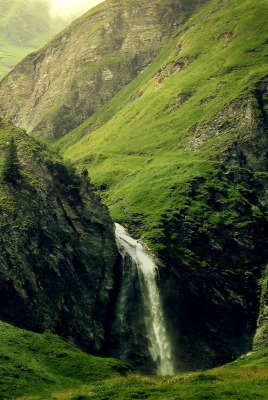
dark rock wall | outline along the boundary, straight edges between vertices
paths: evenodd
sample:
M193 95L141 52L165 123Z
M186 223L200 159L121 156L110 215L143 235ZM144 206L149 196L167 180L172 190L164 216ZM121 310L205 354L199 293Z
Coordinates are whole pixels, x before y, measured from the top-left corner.
M262 278L260 282L260 309L256 333L254 339L254 350L257 350L267 348L268 344L268 268L268 267L264 270Z
M214 271L198 272L194 273L182 267L179 272L174 270L168 273L162 269L161 274L161 286L165 305L166 317L170 322L169 328L172 333L174 352L177 370L182 371L209 368L229 362L252 348L252 340L256 325L256 319L258 312L258 303L256 297L257 283L255 279L244 277L246 275L233 273L225 274Z
M21 133L17 137L19 158L22 165L23 177L19 185L12 185L4 182L0 184L1 201L0 208L0 317L21 325L26 328L38 331L50 330L93 352L101 352L105 344L106 330L110 307L110 297L114 282L114 269L117 253L114 236L114 227L107 208L101 204L100 199L92 192L92 188L86 176L80 178L55 159L50 159L48 153L43 156L39 147L34 147L34 154L30 149L34 142Z

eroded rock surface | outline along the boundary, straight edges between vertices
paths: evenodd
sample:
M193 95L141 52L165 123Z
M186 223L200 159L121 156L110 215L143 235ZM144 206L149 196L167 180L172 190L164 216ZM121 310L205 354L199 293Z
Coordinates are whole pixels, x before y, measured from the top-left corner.
M0 225L1 229L0 248L0 318L10 321L36 331L50 330L93 352L101 352L104 346L107 324L109 324L110 297L114 282L113 276L117 253L114 236L114 227L106 206L102 205L99 198L93 192L86 174L80 177L65 166L42 145L37 143L23 132L1 120L1 156L3 156L11 133L15 138L18 148L18 154L22 172L22 181L15 185L1 181Z

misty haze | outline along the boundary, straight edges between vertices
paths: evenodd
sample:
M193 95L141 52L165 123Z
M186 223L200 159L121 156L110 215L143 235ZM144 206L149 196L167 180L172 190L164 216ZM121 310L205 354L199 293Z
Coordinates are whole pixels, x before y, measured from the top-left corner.
M102 0L4 0L0 0L0 80L20 61L28 54L37 50L44 45L67 26L75 19L93 7L102 2Z
M74 18L80 15L103 1L104 0L76 0L78 1L70 0L46 0L50 3L52 15L62 15L74 17Z

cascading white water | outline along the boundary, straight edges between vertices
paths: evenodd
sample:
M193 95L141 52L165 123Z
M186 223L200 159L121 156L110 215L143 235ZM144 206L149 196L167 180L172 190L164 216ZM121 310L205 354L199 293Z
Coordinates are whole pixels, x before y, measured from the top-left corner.
M124 228L120 224L115 224L116 228L116 237L119 250L124 260L128 259L128 269L129 267L129 259L131 259L130 268L137 271L129 271L130 275L134 274L138 275L139 289L142 298L140 300L143 305L144 315L138 316L144 319L144 324L148 341L148 349L152 360L156 367L156 373L159 375L169 375L174 373L174 369L172 359L172 351L166 328L161 301L156 281L157 275L157 267L152 259L145 250L141 243L129 236ZM118 318L121 319L119 325L124 326L124 310L129 306L127 296L128 288L124 286L123 281L121 293L121 300L118 307ZM131 285L129 278L125 285Z

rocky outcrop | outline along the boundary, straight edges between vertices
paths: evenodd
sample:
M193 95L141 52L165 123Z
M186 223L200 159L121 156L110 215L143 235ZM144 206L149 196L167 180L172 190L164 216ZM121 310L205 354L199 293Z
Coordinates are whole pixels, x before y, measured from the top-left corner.
M265 268L261 282L260 310L257 327L257 330L254 339L254 350L256 350L263 349L268 347L268 267Z
M110 99L122 88L147 67L158 52L161 46L175 27L181 24L189 14L205 1L170 0L164 4L156 0L150 2L143 0L129 3L121 0L110 0L103 3L97 8L80 18L42 50L29 56L22 62L0 83L0 114L18 125L47 139L58 138L80 124Z
M227 169L208 179L197 179L192 182L192 190L189 194L189 207L180 210L167 220L166 233L168 251L162 253L162 259L167 268L160 268L160 283L167 315L169 319L176 350L177 368L183 370L213 367L230 361L251 350L259 311L258 286L263 266L268 260L267 237L268 224L260 200L264 195L263 186L256 180L254 185L254 174L239 168Z
M102 205L99 198L93 193L86 172L80 177L64 165L43 146L30 138L22 131L18 130L1 120L1 153L3 157L11 133L15 138L18 148L18 155L21 166L21 180L16 185L1 181L0 220L1 233L0 244L0 317L35 331L50 330L93 352L101 352L104 346L107 326L109 322L110 299L114 281L113 276L117 253L114 236L114 227L106 206Z

